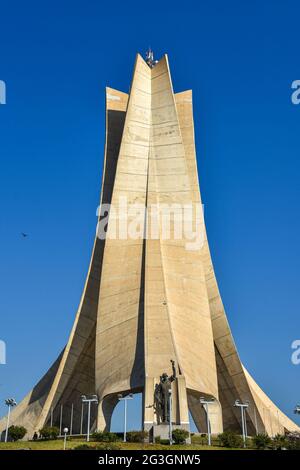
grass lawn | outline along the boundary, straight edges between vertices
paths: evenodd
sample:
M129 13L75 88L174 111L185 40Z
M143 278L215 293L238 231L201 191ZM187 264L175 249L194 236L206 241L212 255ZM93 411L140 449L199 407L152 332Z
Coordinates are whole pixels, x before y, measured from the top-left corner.
M219 447L195 444L187 445L174 445L172 446L156 444L129 443L117 442L117 443L121 450L171 450L169 449L178 450L226 450L225 448ZM42 450L63 450L63 440L57 439L58 440L44 441L29 441L7 442L9 443L0 442L0 450L15 450L19 449ZM86 441L82 439L73 439L67 441L67 449L71 449L82 444L86 444ZM90 442L89 446L93 448L101 444L96 442Z

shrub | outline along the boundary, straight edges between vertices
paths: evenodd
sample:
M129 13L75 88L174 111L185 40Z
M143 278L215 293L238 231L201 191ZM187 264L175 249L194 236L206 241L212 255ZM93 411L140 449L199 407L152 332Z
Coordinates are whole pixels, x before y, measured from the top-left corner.
M293 450L300 450L300 433L294 432L292 433L290 433L286 436L288 444L288 449Z
M191 438L192 444L207 445L208 443L208 439L207 435L202 433L203 434L191 434Z
M288 448L289 446L289 442L286 436L284 435L276 434L273 439L272 442L272 448L276 450L280 450L283 448Z
M73 448L73 450L93 450L95 449L87 444L82 444L80 445L79 445Z
M9 438L13 441L17 441L21 439L26 435L27 431L27 429L26 428L22 426L18 426L12 425L11 427L10 425L8 432Z
M163 445L169 445L170 443L169 439L160 439L160 444Z
M148 432L146 431L131 431L127 433L127 441L130 442L140 443L145 441L148 437Z
M97 431L92 434L92 438L96 441L101 442L115 442L118 440L118 436L114 433L113 433L106 431Z
M253 436L253 440L254 446L258 449L265 449L269 446L271 445L271 439L266 433L263 433L259 434L255 435L257 436Z
M120 445L114 442L105 442L96 446L95 450L104 450L108 451L115 450L119 450L121 449Z
M160 436L156 436L154 440L156 444L160 444L161 442L161 437Z
M189 432L187 430L181 429L174 429L172 433L172 438L175 444L184 444L189 436Z
M120 450L120 446L118 444L111 442L104 442L96 446L91 446L87 444L82 444L77 446L72 449L75 450L80 450L78 451L85 450L108 450L106 451L115 450Z
M218 439L221 446L231 448L238 448L242 447L243 443L243 440L241 436L233 432L229 431L226 431L221 434L219 434Z
M246 447L250 449L251 448L253 449L254 447L253 438L248 436L247 438L246 436Z
M53 427L48 426L44 426L39 432L42 439L48 440L52 440L57 439L57 438L59 434L59 428L53 426Z

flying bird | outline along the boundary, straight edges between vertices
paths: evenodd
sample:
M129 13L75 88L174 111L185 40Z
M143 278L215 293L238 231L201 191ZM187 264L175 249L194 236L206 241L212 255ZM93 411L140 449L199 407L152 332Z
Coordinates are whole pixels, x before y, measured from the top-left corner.
M21 232L21 235L25 238L29 235L23 232Z

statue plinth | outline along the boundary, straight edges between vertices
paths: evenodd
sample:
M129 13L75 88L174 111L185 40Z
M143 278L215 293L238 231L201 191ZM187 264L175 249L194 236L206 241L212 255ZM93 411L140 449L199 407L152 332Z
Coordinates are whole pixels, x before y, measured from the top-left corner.
M155 439L160 436L160 439L165 440L169 439L169 424L158 424L154 423L150 429L149 432L149 441L155 443ZM189 432L189 424L173 424L172 422L172 430L179 429L183 429ZM191 441L190 435L186 440L187 445L188 444L192 442Z

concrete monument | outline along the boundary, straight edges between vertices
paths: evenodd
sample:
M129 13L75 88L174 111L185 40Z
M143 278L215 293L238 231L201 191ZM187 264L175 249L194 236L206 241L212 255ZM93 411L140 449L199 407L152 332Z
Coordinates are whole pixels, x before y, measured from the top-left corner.
M96 236L85 285L68 342L47 373L11 413L11 424L25 425L31 435L46 424L69 427L71 418L73 433L86 432L86 413L82 410L81 395L98 395L99 405L92 407L92 428L109 431L112 413L118 401L118 394L143 393L143 429L160 436L160 427L171 420L174 427L189 429L189 410L199 431L206 432L206 419L205 410L200 403L200 397L214 398L209 415L212 433L241 429L240 411L233 406L236 399L250 402L246 413L248 433L265 432L271 435L299 430L298 426L282 413L257 385L240 360L231 332L219 291L210 254L203 217L196 226L203 240L191 248L189 235L165 237L158 222L158 235L151 238L147 232L155 215L147 213L141 223L142 233L132 237L113 236L114 225L122 223L124 199L128 205L138 204L147 208L153 205L161 209L167 205L175 208L170 220L174 227L180 208L189 204L192 211L201 204L196 158L191 90L174 94L167 56L163 56L158 62L148 53L147 62L137 55L129 94L110 88L106 88L106 142L101 197L101 208L107 204L114 209L109 212L105 238ZM172 393L172 410L168 404L168 395ZM5 429L5 417L0 423L0 431ZM103 214L99 216L99 224L105 218Z

